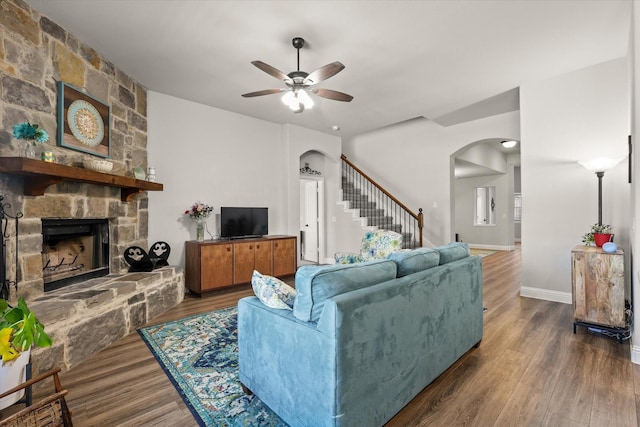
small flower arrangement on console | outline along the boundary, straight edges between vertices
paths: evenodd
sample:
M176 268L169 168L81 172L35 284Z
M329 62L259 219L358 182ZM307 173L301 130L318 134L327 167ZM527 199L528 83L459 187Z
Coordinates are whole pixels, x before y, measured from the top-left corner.
M197 241L204 241L205 220L210 216L213 211L213 207L198 201L192 205L189 209L185 210L185 214L196 221L197 227Z
M213 207L198 201L192 205L189 209L185 210L184 214L188 214L190 218L197 219L202 218L206 218L210 216L213 210Z

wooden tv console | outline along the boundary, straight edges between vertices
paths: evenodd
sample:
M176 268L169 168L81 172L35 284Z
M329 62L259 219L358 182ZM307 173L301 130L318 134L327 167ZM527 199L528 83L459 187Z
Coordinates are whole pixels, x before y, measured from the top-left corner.
M185 285L190 291L199 295L207 292L242 284L250 282L254 270L267 275L282 277L295 274L297 266L297 258L296 253L297 241L295 236L267 236L260 238L228 240L187 241L185 257Z

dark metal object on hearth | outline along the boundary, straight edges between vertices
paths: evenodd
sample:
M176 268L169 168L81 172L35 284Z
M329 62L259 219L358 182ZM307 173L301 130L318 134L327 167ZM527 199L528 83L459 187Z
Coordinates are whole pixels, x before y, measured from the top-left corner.
M170 265L167 262L170 252L170 246L167 242L159 241L152 245L149 253L139 246L132 246L126 249L124 253L124 259L130 266L128 272L150 272L155 269Z
M18 253L18 219L24 216L22 212L18 212L14 215L7 213L6 209L11 208L11 204L3 202L4 196L0 195L0 225L2 241L0 256L0 298L8 300L10 293L10 287L13 286L17 291ZM10 237L7 231L8 222L11 218L15 221L15 262L16 280L9 280L7 276L7 241Z

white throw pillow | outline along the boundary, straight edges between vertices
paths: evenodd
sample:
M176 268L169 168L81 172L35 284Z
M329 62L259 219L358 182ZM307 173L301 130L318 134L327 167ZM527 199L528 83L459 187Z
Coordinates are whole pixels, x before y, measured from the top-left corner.
M297 294L296 290L279 279L268 275L263 275L257 271L254 270L251 281L253 290L255 294L263 304L269 307L277 309L285 309L292 310L294 300Z

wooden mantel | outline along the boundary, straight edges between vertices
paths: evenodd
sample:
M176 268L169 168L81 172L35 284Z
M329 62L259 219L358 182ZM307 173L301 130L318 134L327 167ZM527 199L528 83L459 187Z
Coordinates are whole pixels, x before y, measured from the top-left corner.
M19 157L0 157L0 173L24 175L24 196L39 196L44 195L46 189L51 185L63 182L77 182L117 187L121 189L121 201L131 201L136 194L145 191L163 191L163 184L117 175L95 171L88 169L58 164L34 159Z

